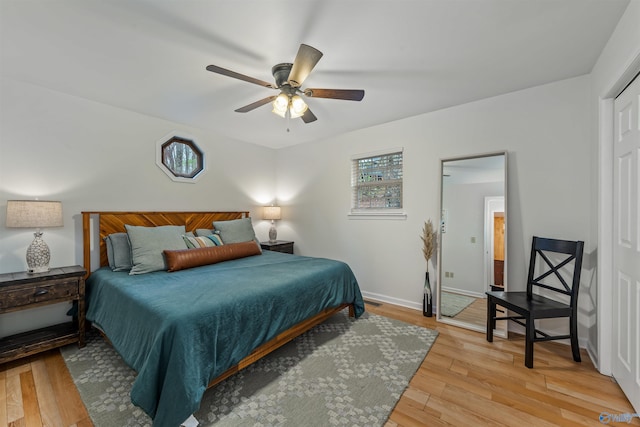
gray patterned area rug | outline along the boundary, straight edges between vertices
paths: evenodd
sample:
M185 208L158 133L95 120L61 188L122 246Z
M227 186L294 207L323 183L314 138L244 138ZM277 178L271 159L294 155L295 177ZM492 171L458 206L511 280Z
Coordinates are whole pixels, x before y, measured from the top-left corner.
M476 300L476 298L468 296L450 292L442 291L441 296L441 315L448 317L454 317Z
M438 332L385 317L367 313L357 320L351 319L344 310L252 365L206 391L199 410L194 414L202 426L370 426L383 425L414 374L421 364L437 336ZM90 333L86 347L79 349L73 345L62 348L62 354L87 409L96 427L152 426L150 418L138 408L131 404L129 395L135 375L115 351L98 334Z

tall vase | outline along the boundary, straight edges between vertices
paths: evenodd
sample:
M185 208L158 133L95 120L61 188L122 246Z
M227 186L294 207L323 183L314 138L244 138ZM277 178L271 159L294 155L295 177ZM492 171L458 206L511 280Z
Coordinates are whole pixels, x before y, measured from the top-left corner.
M429 276L429 272L425 272L425 277L424 291L423 300L423 315L426 317L432 317L433 313L432 291Z

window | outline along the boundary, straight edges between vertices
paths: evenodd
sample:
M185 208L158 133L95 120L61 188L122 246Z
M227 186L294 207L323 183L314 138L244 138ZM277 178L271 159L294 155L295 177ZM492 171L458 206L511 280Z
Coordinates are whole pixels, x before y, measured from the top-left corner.
M177 136L174 134L170 134L158 141L157 164L172 180L182 182L194 182L202 171L204 171L204 154L195 143L193 139Z
M356 156L352 157L352 214L370 215L395 213L405 215L400 211L403 207L403 149L395 149L395 150Z

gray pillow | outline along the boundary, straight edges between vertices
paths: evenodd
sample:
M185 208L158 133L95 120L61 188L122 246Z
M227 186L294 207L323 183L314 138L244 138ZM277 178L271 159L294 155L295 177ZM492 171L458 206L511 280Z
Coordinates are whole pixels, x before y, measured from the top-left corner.
M199 237L204 236L212 235L213 234L213 230L209 229L196 229L195 231L195 235Z
M224 244L238 243L255 240L260 248L260 244L257 239L252 225L251 218L244 218L242 219L223 221L214 221L213 226L217 234L219 234Z
M104 240L106 247L107 256L108 262L109 267L113 270L115 267L113 248L112 244L109 238L109 236L105 236Z
M131 246L133 265L129 274L133 275L168 269L163 254L163 250L169 250L188 249L182 237L185 233L185 226L167 226L149 227L125 225Z
M132 260L131 247L127 233L113 233L104 238L107 249L107 254L109 265L113 271L129 271L133 265Z

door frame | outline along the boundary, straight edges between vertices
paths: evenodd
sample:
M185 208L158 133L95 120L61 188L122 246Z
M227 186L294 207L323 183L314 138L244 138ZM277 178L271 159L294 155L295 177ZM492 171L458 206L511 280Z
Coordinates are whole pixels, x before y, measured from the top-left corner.
M596 354L589 347L588 350L600 373L610 376L612 372L612 361L613 303L611 283L614 283L613 258L614 235L613 230L613 187L614 179L613 175L614 165L613 153L614 137L614 99L632 80L640 70L640 50L635 56L619 73L617 78L607 87L605 93L599 94L598 105L598 118L599 122L598 147L599 168L598 185L598 195L597 278L597 334L598 338Z
M504 196L485 196L484 223L484 240L485 244L484 253L484 262L485 266L484 270L484 291L490 291L494 280L494 216L496 212L500 212L504 214Z

